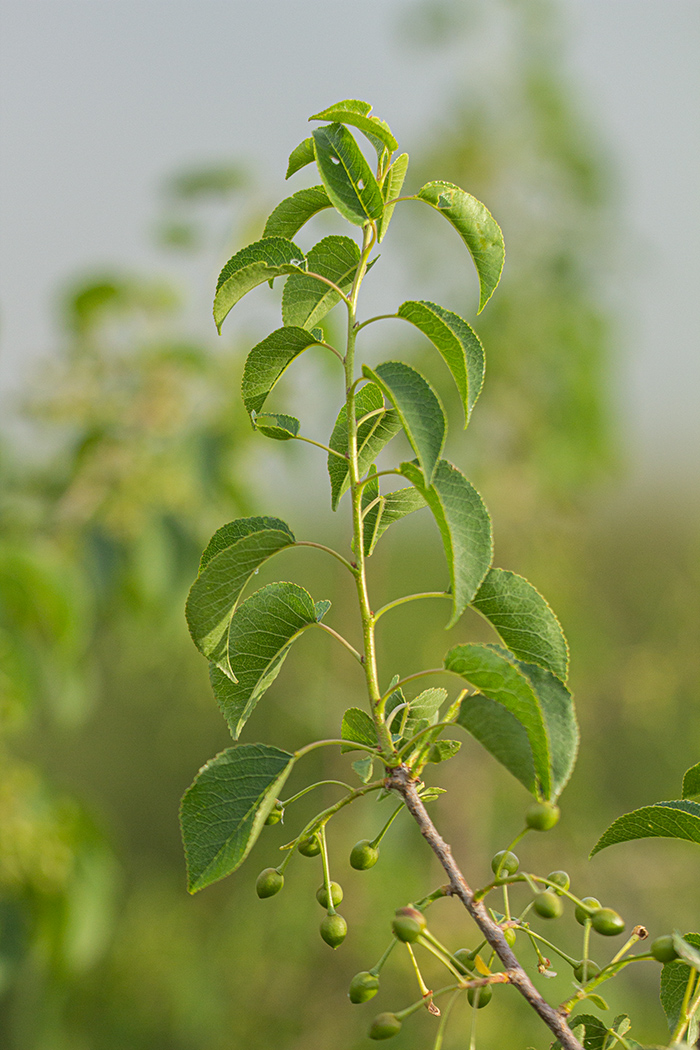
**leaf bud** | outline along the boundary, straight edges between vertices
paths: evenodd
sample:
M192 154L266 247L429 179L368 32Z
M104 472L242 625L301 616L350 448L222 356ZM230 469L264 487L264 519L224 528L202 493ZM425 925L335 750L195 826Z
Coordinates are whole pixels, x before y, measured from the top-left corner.
M357 870L367 870L375 865L379 856L379 850L368 839L358 841L351 850L350 859L350 863L351 867Z
M347 923L339 913L331 914L325 916L320 925L320 931L322 939L335 950L342 943L346 936L347 932Z
M259 898L264 899L275 895L283 889L284 881L284 876L275 868L269 867L261 871L256 881L256 892Z
M401 1026L401 1022L394 1013L389 1012L385 1012L376 1016L369 1029L368 1034L370 1039L378 1040L390 1038L399 1033Z
M415 908L411 907L406 907L397 910L392 923L392 928L396 937L403 942L408 943L414 943L427 927L427 923L425 917L422 912Z
M379 987L379 981L377 976L368 971L361 971L354 976L349 986L348 997L352 1003L357 1004L368 1001L377 994Z

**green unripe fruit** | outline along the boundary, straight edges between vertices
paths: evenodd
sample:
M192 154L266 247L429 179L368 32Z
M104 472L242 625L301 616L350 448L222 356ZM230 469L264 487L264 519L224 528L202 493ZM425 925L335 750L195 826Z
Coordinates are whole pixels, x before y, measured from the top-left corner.
M563 904L560 898L553 891L544 891L534 898L533 908L538 915L544 918L550 919L559 918L563 912Z
M366 1002L372 998L377 994L379 987L379 981L377 976L367 971L361 971L354 976L350 984L348 995L351 1002L355 1004Z
M492 869L497 878L503 878L516 873L519 867L519 859L514 853L510 851L503 850L496 853L492 859L491 864Z
M346 936L347 932L347 924L344 918L339 914L336 913L331 915L327 915L320 924L320 932L323 940L335 950L342 943Z
M531 805L526 812L525 817L528 828L541 831L546 831L551 829L558 823L560 816L560 812L559 807L552 803L548 802L536 802Z
M262 870L256 881L256 892L259 898L264 899L275 895L283 889L284 881L284 876L275 868L270 867Z
M335 907L342 902L344 896L342 887L336 882L331 882L330 885L332 904ZM318 902L323 908L327 910L329 906L328 895L325 885L321 885L316 892L316 898Z
M350 855L350 863L351 867L357 870L367 870L375 865L379 856L379 850L373 846L370 840L360 840L353 848Z
M467 995L469 1003L472 1007L476 1004L477 1009L485 1007L491 999L493 993L490 985L485 985L478 988L468 988ZM477 991L479 994L477 1002L476 998Z
M279 800L276 800L272 809L265 820L265 825L274 825L278 823L282 820L284 812L284 808Z
M609 908L601 908L592 915L592 927L599 934L607 936L615 936L621 934L625 928L625 923L621 916L615 911Z
M378 1015L375 1018L370 1027L368 1033L369 1038L377 1040L386 1039L398 1034L401 1028L401 1022L394 1013L389 1012L385 1012Z
M467 974L473 971L475 967L475 962L474 957L468 949L464 948L460 948L453 954L453 958L457 964L457 968L461 973Z
M576 906L574 914L577 922L581 925L585 925L586 921L591 918L592 912L601 908L600 902L595 897L586 897L581 900L581 904Z
M601 971L601 969L596 963L589 959L586 964L586 973L585 978L586 982L598 976ZM580 983L584 983L584 963L582 960L574 969L574 978Z
M554 892L557 893L561 890L568 890L570 887L570 878L567 872L559 870L550 873L547 877L549 881L555 884Z
M427 923L424 914L417 909L412 907L398 909L392 922L392 928L396 937L403 942L408 943L414 943L427 927Z
M506 942L511 949L515 946L517 934L515 929L511 927L506 927L503 931L504 938Z
M674 946L672 935L664 935L655 939L650 946L650 951L654 959L662 963L668 963L673 961L678 958L678 954Z
M321 850L321 846L319 836L314 834L300 840L297 847L299 853L306 857L314 857L320 854Z

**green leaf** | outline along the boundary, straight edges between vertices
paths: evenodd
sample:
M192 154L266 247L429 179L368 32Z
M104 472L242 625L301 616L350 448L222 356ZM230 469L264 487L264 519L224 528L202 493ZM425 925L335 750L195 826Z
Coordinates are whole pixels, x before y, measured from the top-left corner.
M552 784L552 799L558 798L571 777L577 756L579 743L579 731L571 695L560 679L550 671L537 665L518 660L514 662L530 683L542 710L548 737L550 753ZM509 659L510 654L503 650L502 655Z
M285 325L294 325L308 329L313 328L340 300L339 293L310 274L315 273L330 280L346 293L351 289L360 257L360 250L357 244L348 237L333 235L323 239L310 250L307 256L307 265L310 273L293 275L286 281L282 301L282 314Z
M300 424L298 418L285 414L266 413L254 416L253 421L256 430L269 438L285 441L295 438L299 434Z
M700 763L697 763L686 771L683 778L682 794L683 800L700 794Z
M396 411L392 409L387 410L380 388L373 384L367 384L355 394L355 414L358 422L371 413L377 413L358 425L358 463L360 475L364 475L384 447L401 430L401 421ZM348 461L335 455L329 455L327 464L331 487L331 507L336 510L340 499L350 485ZM329 447L345 456L348 450L347 414L344 406L339 414L329 441Z
M387 529L393 524L409 514L426 506L425 498L415 489L411 487L380 496L377 484L367 483L363 489L363 505L369 505L373 498L378 498L378 502L365 516L363 521L365 557L371 556L378 541Z
M565 682L567 677L569 652L567 643L558 619L546 601L532 585L522 577L503 569L491 568L471 604L497 631L508 649L525 662L538 664L551 671Z
M277 519L247 518L230 523L215 534L203 556L203 567L189 592L185 611L188 627L194 643L202 654L228 672L227 640L230 621L242 591L248 581L264 562L283 549L294 544L295 538L285 523L280 521L277 528L268 528L266 523ZM227 540L231 541L224 547L220 546Z
M371 717L367 712L359 708L349 708L344 714L341 727L341 738L373 748L377 748L377 733ZM358 750L352 746L341 745L341 753Z
M267 220L263 234L263 238L274 237L281 237L291 240L304 225L318 212L333 206L323 186L314 186L299 191L281 202L272 212Z
M423 496L432 512L441 534L450 576L453 599L453 612L447 627L453 626L475 596L490 567L493 553L492 534L490 517L479 494L461 472L446 460L439 460L432 485L426 485L424 477L415 463L401 463L401 472Z
M478 740L484 748L534 795L536 791L536 783L534 763L527 733L524 727L510 711L497 702L477 693L462 700L456 722Z
M287 326L274 331L251 350L245 364L242 382L242 393L245 406L249 414L260 412L270 392L292 361L310 346L318 344L319 340L317 335L303 328Z
M468 423L473 408L482 388L484 375L484 352L481 342L471 327L460 316L429 301L407 301L400 306L397 313L399 317L415 325L436 347L444 359L453 377L462 401L465 415L465 428Z
M378 244L382 241L387 231L395 207L395 203L387 205L387 201L395 200L400 194L408 167L409 157L407 153L403 153L396 158L386 174L382 187L382 195L385 202L384 211L378 225Z
M480 282L480 292L479 313L483 309L499 282L505 258L505 250L502 231L486 207L472 196L453 184L435 180L423 186L416 195L416 199L425 201L445 216L462 238L473 258Z
M374 763L372 757L368 755L364 758L355 761L351 763L353 769L358 776L362 783L367 784L372 779Z
M369 220L379 220L383 211L383 199L374 175L351 134L338 122L316 129L313 133L318 168L327 193L335 208L351 223L362 226Z
M436 764L450 759L459 751L462 745L461 741L453 740L441 740L433 742L428 755L428 762Z
M407 716L403 733L405 738L409 739L420 731L419 724L423 722L429 725L437 721L439 710L447 698L447 691L442 688L428 688L409 702Z
M308 137L301 142L290 154L285 180L288 179L299 170L310 163L314 162L315 156L314 142L312 138Z
M444 445L447 426L443 409L437 396L430 385L420 373L402 362L390 361L378 364L374 370L363 364L362 373L379 387L397 411L407 437L416 454L421 468L430 485Z
M306 269L306 262L304 254L292 241L281 237L268 237L252 244L241 250L228 261L219 275L214 303L214 318L219 333L224 320L234 305L249 291L266 281L272 281L274 277L286 274L303 273Z
M215 696L234 739L238 739L241 731L262 696L276 678L293 642L308 628L317 623L327 604L320 611L306 590L294 583L276 582L263 587L238 606L231 620L228 636L228 675L216 664L210 665L210 677Z
M700 952L685 940L678 931L673 931L673 941L674 947L682 960L689 966L700 973Z
M380 156L385 148L393 153L398 147L398 143L385 122L369 115L372 108L371 104L356 100L349 99L341 101L310 117L309 120L325 120L341 124L350 124L365 133L375 146Z
M445 655L444 668L460 676L480 690L484 696L499 703L518 719L526 731L532 753L535 772L545 799L552 799L553 790L549 741L543 713L537 696L528 677L517 667L491 647L478 644L466 644L454 647Z
M687 800L675 800L652 804L618 817L608 828L597 842L590 854L591 857L610 845L642 838L653 837L675 838L700 843L700 804Z
M618 1050L620 1043L611 1035L611 1031L617 1029L627 1021L626 1015L619 1015L610 1027L602 1020L590 1014L580 1014L575 1017L568 1019L567 1023L572 1031L583 1027L585 1033L582 1038L580 1030L576 1032L577 1038L582 1039L584 1050ZM561 1045L558 1040L553 1045L552 1050L561 1050ZM623 1034L621 1029L619 1034Z
M194 893L233 872L242 864L258 837L279 792L295 762L295 755L266 744L244 744L224 750L202 768L182 799L180 819L187 864L189 893Z
M663 965L660 981L660 998L670 1031L673 1031L678 1023L688 981L690 975L687 963L681 959ZM700 933L686 933L683 939L687 945L700 949ZM688 1045L693 1046L697 1042L698 1032L698 1020L697 1015L694 1019L694 1030L687 1033Z

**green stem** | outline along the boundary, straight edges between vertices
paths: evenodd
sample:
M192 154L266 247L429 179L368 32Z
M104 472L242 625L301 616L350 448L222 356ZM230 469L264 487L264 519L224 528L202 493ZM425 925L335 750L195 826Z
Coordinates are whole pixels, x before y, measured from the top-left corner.
M695 984L696 972L691 967L681 1007L678 1022L672 1036L671 1042L675 1043L679 1042L688 1027L690 1019L688 1011L691 995Z
M380 608L374 615L374 620L375 624L387 612L397 607L412 601L425 598L449 598L453 597L445 592L423 592L413 594L396 599Z
M384 780L380 780L356 789L334 804L312 818L294 839L280 847L281 850L293 850L300 840L319 830L340 810L357 799L370 792L381 789L384 785ZM334 743L348 743L345 741L334 741Z
M296 541L295 546L300 547L308 547L320 550L325 552L332 556L343 564L354 576L356 573L356 569L351 562L346 559L338 552L333 549L322 544L310 541Z
M355 791L351 786L337 780L324 780L308 786L286 800L281 801L281 805L285 808L293 803L311 791L318 787L326 785L334 785L343 787L349 792Z
M464 977L457 965L450 952L445 948L430 935L424 931L419 938L418 942L427 950L446 966L450 972L460 980Z
M442 1014L435 1042L434 1041L433 1050L441 1050L447 1025L451 1011L462 989L457 989L453 994Z
M357 660L361 665L363 662L363 657L345 638L329 626L321 622L316 625L341 643Z
M382 829L371 843L372 848L377 848L379 844L400 812L405 808L402 802L389 818Z
M317 279L328 286L335 291L350 309L351 305L350 298L341 290L339 286L329 279L315 272L307 271L304 275L312 278Z
M301 441L309 444L321 449L330 455L333 455L345 461L346 458L344 454L337 451L322 443L301 435L293 435L293 440Z
M570 965L574 968L578 965L578 960L574 959L547 939L529 928L529 927L518 927L526 932L530 938L534 938L547 946L550 950L554 952Z
M430 991L426 985L419 967L411 944L406 942L406 947L410 956L413 968L416 975L420 991L424 998L430 995Z
M367 320L361 323L356 325L356 332L359 332L363 328L368 325L376 321L384 319L393 319L398 318L399 314L392 314L378 315Z
M331 883L328 856L325 824L321 826L319 834L320 839L324 884L328 900L327 913L332 916L336 912L332 897L331 888Z
M413 737L401 748L400 757L402 758L412 750L415 746L415 742L421 737L432 731L454 725L454 721L440 721L429 726L420 731Z
M294 752L294 758L299 759L312 751L325 746L345 746L350 742L345 739L325 739L327 740L316 741L301 748ZM375 755L377 754L377 748L368 746L354 741L352 743L354 749L362 750ZM377 782L377 787L382 786L382 782ZM363 789L354 789L356 791Z
M402 476L400 470L396 469L386 469L388 470L373 472L363 479L358 478L357 487L358 491L361 491L366 484L381 477L392 475Z
M375 976L378 976L383 966L398 943L397 939L394 937L389 945L374 967L368 972Z

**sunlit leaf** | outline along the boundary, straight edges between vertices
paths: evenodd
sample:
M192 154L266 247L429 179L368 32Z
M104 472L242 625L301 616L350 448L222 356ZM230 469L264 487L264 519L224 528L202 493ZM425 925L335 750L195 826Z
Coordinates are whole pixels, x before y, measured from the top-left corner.
M220 332L222 323L234 305L249 291L263 283L285 274L302 273L306 270L306 262L304 254L293 242L281 237L267 237L244 248L231 258L226 264L219 275L214 303L214 317L217 328Z
M541 665L565 681L568 673L568 646L559 621L546 601L532 585L522 577L503 569L491 568L471 604L498 632L507 648L523 661Z
M441 739L434 742L431 746L428 756L428 762L436 764L448 760L456 755L462 746L461 741L453 740L443 740Z
M406 301L398 308L398 316L415 325L434 345L443 357L452 374L463 404L466 427L472 410L482 388L484 375L484 355L483 348L475 332L459 315L428 301Z
M373 106L362 101L349 99L341 101L310 117L309 120L325 120L342 124L348 124L356 127L368 136L380 155L386 147L392 153L398 148L398 143L392 134L387 124L378 118L369 115Z
M291 153L288 162L288 166L285 179L288 179L299 170L315 160L315 152L313 139L310 136L301 142Z
M362 371L364 376L377 384L396 410L425 477L430 485L444 445L447 427L444 411L436 394L428 382L419 372L402 362L390 361L378 365L373 369L364 364Z
M365 710L358 708L350 708L344 712L341 728L341 739L361 744L367 747L377 748L377 733L372 718ZM347 744L341 746L341 753L357 750L354 746Z
M355 393L355 414L358 421L370 416L358 425L358 462L360 477L365 474L384 447L401 429L401 421L395 409L387 409L380 388L373 384L367 384ZM337 455L329 455L327 464L331 487L331 509L336 510L340 499L350 485L348 460ZM344 406L339 414L329 441L329 447L345 456L348 451L347 413Z
M415 462L401 464L401 472L421 494L430 508L440 531L450 574L454 610L447 627L455 624L477 592L491 564L493 549L490 517L479 494L461 472L446 460L439 460L432 485L426 485L423 475Z
M273 211L267 220L263 234L263 238L274 237L281 237L291 240L302 227L318 212L332 206L331 202L323 186L316 186L303 189L282 201Z
M386 174L382 187L382 195L385 202L392 201L400 195L407 170L409 161L409 154L403 153L396 158ZM382 241L387 231L396 203L385 204L384 211L378 225L378 244Z
M689 768L684 775L682 789L682 798L686 799L700 794L700 763Z
M299 434L300 423L297 418L286 414L266 413L254 416L254 424L257 431L270 438L284 441L293 439Z
M427 184L418 191L415 198L425 201L445 216L458 232L471 253L479 276L480 290L479 313L483 309L499 282L505 258L505 249L501 229L485 206L475 198L450 182L435 181Z
M310 346L318 344L319 340L317 335L303 328L290 326L286 326L274 331L251 350L245 364L242 382L242 393L245 406L250 414L260 412L270 392L292 361Z
M246 518L237 519L222 526L214 533L201 556L199 568L199 574L214 556L250 533L266 529L286 531L293 543L294 537L288 525L279 518L268 516L254 516Z
M346 294L351 289L360 257L360 248L351 238L333 235L323 239L310 250L307 256L307 266L310 273L293 275L286 281L282 301L282 313L284 324L310 329L317 325L340 300L338 292L310 274L315 273L330 280Z
M675 800L652 804L620 816L611 824L598 841L591 852L591 857L610 845L648 837L658 837L679 839L700 843L700 803L687 800Z
M281 789L293 767L296 756L266 744L244 744L224 750L202 768L182 799L180 819L187 864L189 893L194 893L236 870L244 861L258 837Z
M363 489L363 504L366 499L367 507L373 499L377 499L376 503L365 515L363 522L365 555L369 557L373 552L377 542L389 527L409 514L426 506L425 498L413 487L402 489L380 496L377 483L374 488L369 482Z
M329 197L336 209L351 223L362 226L369 220L376 220L381 217L384 205L380 189L368 164L351 134L338 122L316 129L313 133L318 169Z

